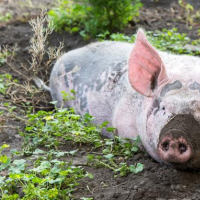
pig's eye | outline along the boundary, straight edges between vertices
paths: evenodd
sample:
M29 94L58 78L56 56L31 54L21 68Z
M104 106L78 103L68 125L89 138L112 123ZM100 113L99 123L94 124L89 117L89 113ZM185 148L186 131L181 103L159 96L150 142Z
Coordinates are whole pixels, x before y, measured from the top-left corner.
M162 110L165 110L165 107L163 105Z

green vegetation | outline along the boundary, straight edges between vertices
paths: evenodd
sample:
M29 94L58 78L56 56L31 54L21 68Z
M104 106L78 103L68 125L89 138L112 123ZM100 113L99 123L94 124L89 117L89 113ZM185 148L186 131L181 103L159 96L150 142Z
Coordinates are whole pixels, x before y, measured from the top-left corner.
M3 22L7 22L11 20L12 18L12 13L5 13L4 16L1 12L0 14L0 23Z
M7 74L2 74L4 75L0 75L0 92L1 94L5 94L10 84L12 77L11 75Z
M185 1L181 0L178 1L179 4L182 8L185 14L186 22L186 24L189 29L190 29L194 28L192 27L195 23L194 24L194 20L199 20L200 18L200 11L196 11L193 6Z
M9 54L10 53L6 52L3 48L3 51L0 47L0 68L1 66L1 65L5 63L6 61L6 59Z
M139 9L142 5L139 0L123 0L125 1L117 0L83 0L80 4L80 1L74 0L59 0L54 8L48 12L49 17L57 31L65 30L71 32L79 32L83 37L87 38L91 36L94 37L99 34L107 31L112 32L118 30L120 30L126 26L128 22L133 19L136 20L139 14Z
M125 176L129 173L137 173L143 171L143 164L139 163L132 165L126 164L127 159L133 156L138 150L139 137L135 140L128 140L115 136L114 139L106 139L101 137L100 133L103 128L114 133L115 128L107 127L108 121L99 126L92 124L93 117L86 113L84 117L76 114L73 108L68 109L61 109L53 111L40 111L35 114L28 114L28 119L25 131L20 133L24 140L21 153L14 150L11 151L11 158L5 155L1 152L10 146L5 144L0 147L0 196L2 200L16 200L20 199L27 200L33 200L37 199L52 200L60 199L71 200L77 198L72 194L83 178L93 178L93 175L85 171L81 165L77 166L73 165L73 160L80 148L68 151L58 150L64 148L68 144L79 144L76 146L81 146L81 143L90 148L88 156L88 165L100 167L106 167L112 170L116 176L118 175ZM24 156L29 156L29 159L24 159ZM80 199L93 199L83 197Z
M189 43L190 41L186 34L181 34L177 32L177 28L176 30L175 28L171 30L163 29L162 31L148 32L147 35L149 38L150 42L157 48L164 51L169 51L180 54L184 54L186 53L190 54L192 52L189 52L183 48L184 45Z
M69 109L62 109L55 112L51 111L50 112L40 111L38 113L34 114L28 116L29 120L26 129L26 133L21 133L25 140L24 145L24 151L26 155L30 155L38 146L43 146L49 149L58 149L59 146L66 143L66 141L70 141L74 143L85 144L89 144L91 147L91 149L98 150L98 156L93 155L88 155L89 162L99 166L99 165L110 168L115 172L120 172L120 175L124 176L131 172L137 173L143 169L143 164L137 164L136 166L124 167L126 165L124 162L129 158L133 156L138 150L138 143L140 142L139 138L134 140L123 139L114 135L114 139L108 139L102 138L100 134L102 129L106 129L108 131L112 132L116 129L108 126L107 128L108 122L104 122L101 126L95 126L92 122L93 118L90 114L85 114L83 118L79 115L75 114L73 107ZM123 156L123 163L119 162L118 158Z
M11 164L11 158L7 157L6 155L2 155L2 150L9 146L4 144L0 149L0 164L1 162L0 171L4 170L7 172L1 173L0 181L0 195L2 200L16 200L20 199L25 200L33 200L37 199L52 200L62 199L68 200L74 199L72 193L80 180L87 177L89 178L93 178L92 175L84 171L82 167L78 167L74 166L69 162L60 161L57 159L49 159L48 155L49 154L37 148L33 153L35 157L32 157L35 161L31 164L32 168L25 159L14 159ZM13 154L18 154L19 152L13 150Z
M192 44L194 45L200 42L198 41L192 41L188 38L186 34L181 34L177 32L177 29L173 28L175 29L170 30L164 29L161 31L154 31L156 32L147 31L146 34L148 39L153 45L155 47L160 50L164 51L168 51L180 54L199 55L200 55L200 53L198 50L194 51L191 50L184 47L184 45L188 44ZM125 42L134 43L136 38L136 34L132 35L133 36L128 36L124 34L120 33L115 33L110 35L110 40L115 41L120 41ZM108 36L106 33L104 34L97 35L100 41L106 40L104 39Z

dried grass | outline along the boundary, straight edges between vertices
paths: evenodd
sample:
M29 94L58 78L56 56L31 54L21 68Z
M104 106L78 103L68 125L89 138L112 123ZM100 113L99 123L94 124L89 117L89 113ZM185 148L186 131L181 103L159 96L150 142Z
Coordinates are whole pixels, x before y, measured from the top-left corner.
M34 32L33 36L31 38L30 42L30 46L28 50L31 56L31 58L26 64L22 63L20 67L13 64L16 55L18 50L19 50L17 46L15 46L11 49L6 46L1 51L8 52L12 53L6 57L6 62L9 67L15 72L19 74L24 80L23 84L15 82L12 83L7 91L7 94L10 98L12 103L16 104L16 105L24 107L28 107L32 106L34 111L39 108L42 109L49 109L49 104L47 103L49 99L49 95L45 92L36 88L32 83L35 77L39 77L43 80L48 84L49 75L50 69L54 61L59 58L62 54L63 43L60 43L59 47L47 47L47 40L48 36L52 33L53 29L48 20L45 10L42 10L40 16L30 21L30 24ZM18 70L21 68L22 70Z

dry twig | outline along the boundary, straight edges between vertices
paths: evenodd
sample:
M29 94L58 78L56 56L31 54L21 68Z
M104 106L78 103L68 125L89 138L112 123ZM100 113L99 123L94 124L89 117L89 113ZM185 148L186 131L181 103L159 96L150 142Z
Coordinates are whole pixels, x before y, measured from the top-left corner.
M63 47L63 42L57 47L47 47L47 40L48 36L52 33L53 29L48 20L45 10L42 10L41 15L36 18L31 20L30 23L34 32L32 38L30 39L30 43L29 52L31 56L31 60L29 60L27 64L22 63L20 66L21 70L20 71L19 66L13 65L13 61L18 50L19 50L16 45L11 49L6 46L3 49L4 52L11 52L11 54L6 57L6 62L9 67L15 72L22 76L24 80L24 84L20 84L15 82L11 83L7 93L10 96L13 103L23 105L25 108L27 104L28 105L33 107L33 111L39 107L44 107L44 105L48 105L47 102L47 96L46 92L39 90L31 84L33 78L38 77L42 78L47 83L48 82L50 69L54 61L60 57L62 53L61 51ZM46 57L48 59L45 61Z

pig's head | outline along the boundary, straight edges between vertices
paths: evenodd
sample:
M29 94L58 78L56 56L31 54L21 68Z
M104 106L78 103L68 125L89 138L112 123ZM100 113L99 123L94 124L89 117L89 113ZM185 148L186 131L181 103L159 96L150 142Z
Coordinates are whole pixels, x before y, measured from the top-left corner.
M147 40L143 31L139 30L137 34L136 42L129 58L128 67L128 75L130 84L137 92L141 94L138 102L140 115L138 115L137 124L137 128L143 144L150 155L157 161L172 165L178 168L185 169L185 168L198 169L200 168L200 89L200 80L198 84L198 76L200 78L200 60L196 61L194 57L176 55L172 55L165 53L158 52Z

